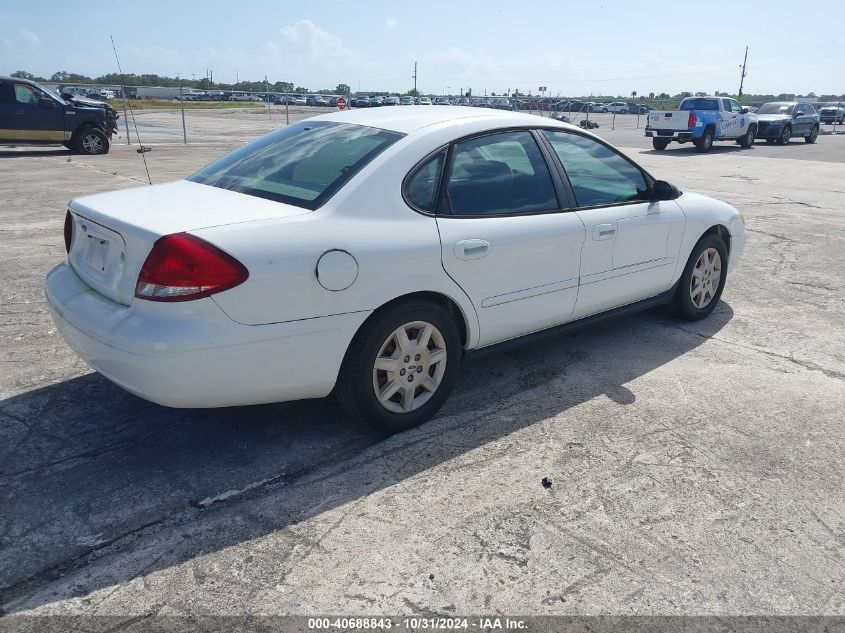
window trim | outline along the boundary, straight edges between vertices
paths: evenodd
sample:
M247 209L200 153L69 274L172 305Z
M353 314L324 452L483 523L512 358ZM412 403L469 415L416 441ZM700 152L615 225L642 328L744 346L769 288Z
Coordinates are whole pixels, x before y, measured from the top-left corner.
M642 174L649 191L653 191L656 180L650 173L627 156L599 137L583 133L579 130L572 130L565 128L544 127L538 129L543 140L547 144L558 169L560 170L566 184L568 192L575 203L571 210L577 211L616 207L655 202L655 199L627 201L607 204L591 205L578 205L577 200L566 170L554 149L551 142L545 134L546 131L561 132L583 137L602 145L622 158Z
M402 187L402 197L406 204L415 211L427 216L446 217L458 219L479 219L538 215L571 212L572 208L561 204L562 200L569 204L569 197L564 186L560 181L554 165L549 162L550 157L536 136L534 127L518 126L510 126L491 130L472 133L455 139L428 154L411 168L403 180ZM557 208L536 211L518 212L509 212L479 215L465 214L453 214L449 203L445 185L447 176L451 171L454 155L454 149L457 144L478 138L509 132L526 132L530 134L537 145L547 169L554 188L557 201ZM446 159L442 165L439 179L436 208L434 212L430 212L419 209L410 203L406 194L407 183L412 175L430 159L443 149L447 150Z

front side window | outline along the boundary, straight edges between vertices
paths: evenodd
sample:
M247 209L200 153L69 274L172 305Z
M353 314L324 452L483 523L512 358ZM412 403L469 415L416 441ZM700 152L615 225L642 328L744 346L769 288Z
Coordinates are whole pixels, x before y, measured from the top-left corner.
M583 207L599 206L648 200L650 196L649 188L642 171L612 149L591 138L568 132L544 131L565 170L575 195L578 206Z
M21 104L38 105L38 102L41 95L38 94L34 88L25 84L20 84L16 83L14 87L15 97L16 101Z
M311 209L319 207L380 153L401 138L403 134L376 128L350 124L306 120L285 127L244 146L204 168L189 178L190 181Z
M730 100L729 101L730 107L730 111L733 113L737 114L741 114L742 110L742 106L736 101L732 99Z
M452 214L472 216L535 212L553 210L559 207L553 183L543 155L530 132L526 131L512 131L493 134L454 144L451 171L448 179L447 192Z

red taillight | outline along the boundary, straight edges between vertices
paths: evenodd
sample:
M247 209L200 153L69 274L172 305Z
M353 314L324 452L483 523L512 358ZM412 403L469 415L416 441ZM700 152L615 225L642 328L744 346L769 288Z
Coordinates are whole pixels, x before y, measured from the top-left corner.
M694 127L696 123L696 117L694 113L690 111L688 119L688 127Z
M64 224L64 240L66 248L66 252L69 253L72 241L73 235L73 220L70 211L68 210L65 217Z
M249 276L247 269L236 259L204 240L186 233L163 236L154 245L139 274L135 292L135 297L156 301L184 301L196 299L226 290L243 283Z

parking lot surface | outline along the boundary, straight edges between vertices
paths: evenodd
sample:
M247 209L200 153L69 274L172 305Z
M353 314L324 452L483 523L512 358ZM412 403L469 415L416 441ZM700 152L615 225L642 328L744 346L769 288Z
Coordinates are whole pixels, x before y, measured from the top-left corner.
M184 615L219 614L533 613L538 614L845 614L845 328L845 181L845 137L821 136L816 146L717 145L707 156L682 147L655 153L640 131L603 128L596 130L662 179L727 201L744 212L749 236L744 258L711 318L695 323L678 322L659 309L466 363L458 387L437 418L423 427L388 439L348 421L329 400L208 411L164 409L123 392L79 362L57 334L46 310L42 289L45 273L64 257L61 226L69 197L144 184L147 175L136 149L116 144L107 156L83 157L52 149L0 149L0 281L0 609L10 614ZM153 183L184 177L234 146L233 140L199 146L159 145L146 155Z

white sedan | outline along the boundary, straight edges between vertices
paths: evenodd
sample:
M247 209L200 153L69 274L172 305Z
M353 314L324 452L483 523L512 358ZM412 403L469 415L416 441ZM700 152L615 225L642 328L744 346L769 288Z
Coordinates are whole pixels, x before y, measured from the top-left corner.
M525 114L451 106L361 110L327 114L292 124L234 151L182 181L79 198L71 201L64 226L68 258L48 273L45 293L59 331L79 356L112 381L143 398L171 407L227 407L335 395L351 415L392 433L430 419L448 396L466 353L530 334L549 333L661 303L672 303L683 318L707 317L719 300L727 274L738 263L745 241L743 218L732 206L661 182L600 139L573 126Z

